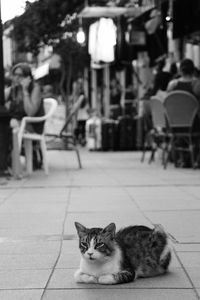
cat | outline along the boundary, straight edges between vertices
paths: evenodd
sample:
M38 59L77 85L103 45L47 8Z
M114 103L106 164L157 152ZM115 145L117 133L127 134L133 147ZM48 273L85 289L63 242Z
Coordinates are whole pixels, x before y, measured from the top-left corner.
M160 225L157 225L152 229L145 226L129 226L116 232L116 226L113 222L104 228L88 228L77 222L75 224L79 238L79 246L81 254L80 268L74 273L75 282L82 283L115 284L119 284L131 282L140 277L149 277L164 274L167 270L171 260L171 251L168 240L168 236Z

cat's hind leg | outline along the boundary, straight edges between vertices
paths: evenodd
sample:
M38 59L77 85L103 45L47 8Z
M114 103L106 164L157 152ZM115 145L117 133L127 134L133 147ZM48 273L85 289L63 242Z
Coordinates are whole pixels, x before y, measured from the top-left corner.
M74 277L75 281L78 283L97 283L97 278L95 276L84 273L79 269L75 272Z
M118 284L131 282L135 280L135 272L130 271L126 270L124 270L114 274L109 274L101 275L98 279L98 283L101 284L111 285L114 284Z
M164 256L161 256L159 263L154 261L154 260L149 259L145 261L145 264L141 266L137 269L136 276L137 278L140 277L144 278L157 276L162 275L166 273L170 262L171 260L171 252L169 251L170 252L166 252Z

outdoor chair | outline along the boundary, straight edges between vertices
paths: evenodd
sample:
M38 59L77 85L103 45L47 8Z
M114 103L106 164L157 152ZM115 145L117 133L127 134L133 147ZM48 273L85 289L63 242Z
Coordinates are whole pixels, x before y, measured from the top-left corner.
M46 134L47 145L47 149L50 150L62 150L66 151L68 150L72 150L76 152L77 159L78 161L78 165L81 170L82 166L82 165L79 151L74 133L72 123L75 116L84 100L84 96L82 94L72 108L70 112L67 117L64 125L58 134Z
M164 156L166 152L166 148L170 138L169 135L166 124L166 119L165 108L161 100L156 97L151 97L150 102L150 106L152 121L152 127L146 134L144 142L144 147L141 160L143 162L145 158L146 151L150 149L151 153L149 159L149 163L150 163L155 160L155 154L158 149L161 149L162 153L162 162L163 166L164 164L165 157Z
M191 93L184 91L173 91L168 94L165 99L164 104L166 112L167 119L171 134L171 139L168 145L167 153L166 158L164 164L166 169L169 159L170 155L172 155L172 159L176 168L181 164L181 157L188 152L189 156L191 165L194 169L195 165L195 145L198 146L200 137L200 132L194 132L193 127L195 118L199 109L199 105L197 99Z
M55 111L57 107L57 100L53 98L44 98L44 103L45 115L40 117L35 117L27 116L23 117L18 133L18 137L19 153L21 152L22 144L24 145L27 173L31 174L33 170L33 142L38 141L40 145L40 148L42 153L43 161L43 165L45 173L46 174L48 174L47 152L45 137L45 125L43 131L41 134L29 132L26 129L28 124L31 123L36 123L44 121L44 122L52 116Z

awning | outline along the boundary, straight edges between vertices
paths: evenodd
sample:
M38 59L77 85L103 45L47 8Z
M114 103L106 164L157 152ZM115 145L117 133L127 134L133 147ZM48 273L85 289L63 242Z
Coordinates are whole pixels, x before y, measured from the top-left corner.
M153 4L148 6L134 7L107 7L89 6L85 7L79 14L78 16L84 18L98 18L105 17L112 18L120 16L130 17L134 17L135 18L150 10L154 8Z

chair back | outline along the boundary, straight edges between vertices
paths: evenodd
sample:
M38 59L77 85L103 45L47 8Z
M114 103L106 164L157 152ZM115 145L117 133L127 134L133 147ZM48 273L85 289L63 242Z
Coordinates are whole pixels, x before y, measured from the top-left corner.
M81 106L82 102L83 103L85 95L84 97L84 95L80 95L77 101L72 108L68 116L67 117L64 125L60 132L59 136L61 137L63 132L66 131L66 130L68 126L72 121L73 117L78 111Z
M166 117L165 108L163 104L160 99L159 99L155 97L151 97L150 102L151 111L153 126L155 128L159 128L161 129L166 128Z
M57 107L58 103L57 105L57 100L53 98L44 98L43 101L45 113L44 117L43 115L42 117L44 121L51 117L55 111Z
M45 121L52 116L55 111L57 107L57 103L56 99L52 98L46 98L43 100L45 113L43 116L37 117L26 116L22 119L18 134L18 137L19 149L21 149L22 142L23 136L25 133L27 123L36 123ZM43 133L44 135L44 130ZM30 132L29 135L31 134ZM45 130L45 127L44 128Z
M199 108L199 105L197 100L194 95L188 92L184 91L180 91L176 90L178 91L173 91L168 94L165 99L164 104L164 105L166 109L166 113L167 119L171 128L191 128L193 124L194 120Z

